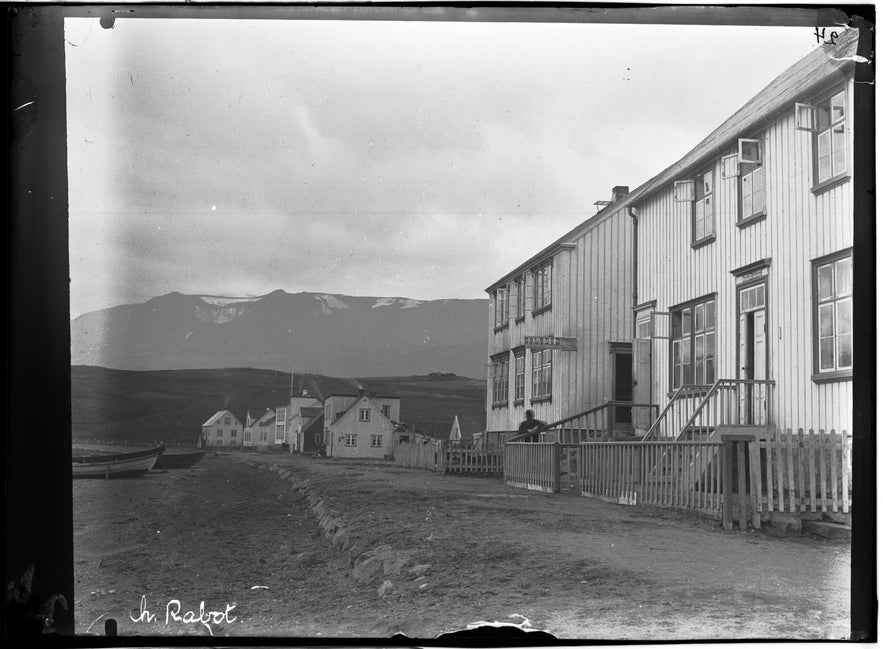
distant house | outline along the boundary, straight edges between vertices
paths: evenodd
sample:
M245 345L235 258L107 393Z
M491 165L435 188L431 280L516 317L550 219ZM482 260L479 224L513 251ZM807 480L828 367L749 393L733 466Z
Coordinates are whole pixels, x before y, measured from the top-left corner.
M380 458L391 455L396 443L396 422L399 416L400 402L399 397L387 397L367 396L363 390L356 395L346 394L332 394L327 397L324 404L325 440L325 451L327 455L335 457L373 457Z
M321 408L301 408L301 416L302 422L299 437L299 452L306 454L316 454L324 452L325 445L324 422L324 410ZM309 418L309 412L315 413Z
M316 397L310 395L305 389L300 395L292 396L286 408L284 439L283 443L287 445L291 452L300 452L304 450L307 441L304 437L304 428L316 418L316 416L324 413L322 402ZM315 439L311 445L312 451L304 452L315 452Z
M267 450L273 446L275 439L276 411L272 409L266 409L262 415L256 419L251 420L247 433L249 440L248 447Z
M202 424L201 447L241 446L243 437L243 424L228 410L219 410Z

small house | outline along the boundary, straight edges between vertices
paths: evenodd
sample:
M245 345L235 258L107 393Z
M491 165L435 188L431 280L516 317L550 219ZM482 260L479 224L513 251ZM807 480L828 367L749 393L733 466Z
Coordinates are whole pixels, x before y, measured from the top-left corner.
M396 426L395 421L398 417L400 399L396 397L378 397L366 395L363 389L356 395L331 394L325 401L324 419L325 423L325 451L328 456L339 457L368 457L381 458L392 455L396 436Z
M228 410L219 410L202 424L201 439L201 447L206 448L210 447L235 446L240 446L242 442L243 426L236 416Z

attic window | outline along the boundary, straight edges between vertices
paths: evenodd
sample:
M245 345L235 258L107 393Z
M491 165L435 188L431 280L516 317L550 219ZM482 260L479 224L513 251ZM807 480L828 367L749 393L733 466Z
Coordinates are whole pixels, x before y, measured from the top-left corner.
M359 408L359 421L366 422L370 421L370 408Z
M695 247L714 240L714 183L713 174L710 170L695 176L691 179L674 182L674 201L681 203L690 203L690 207L692 230L692 242Z
M797 130L813 133L813 171L815 184L812 190L819 191L829 188L839 180L848 178L847 108L845 91L840 91L813 104L795 103L795 121Z

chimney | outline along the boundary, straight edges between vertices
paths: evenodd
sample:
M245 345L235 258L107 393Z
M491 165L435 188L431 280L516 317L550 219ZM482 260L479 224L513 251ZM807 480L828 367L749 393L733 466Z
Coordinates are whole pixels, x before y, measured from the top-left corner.
M304 389L302 391L302 395L303 397L307 397L308 395L308 390Z
M614 203L623 198L629 193L629 186L614 186L612 190L612 196L611 203Z
M365 389L363 388L359 388L358 393L359 398L361 398L365 396Z

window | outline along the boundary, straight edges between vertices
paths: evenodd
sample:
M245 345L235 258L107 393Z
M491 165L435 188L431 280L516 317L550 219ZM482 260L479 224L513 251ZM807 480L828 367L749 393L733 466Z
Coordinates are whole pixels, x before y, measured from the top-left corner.
M225 425L229 425L231 420L230 417L225 417L224 421Z
M524 398L525 378L525 352L521 351L520 353L516 353L515 358L514 391L514 398L515 402L523 402Z
M359 422L370 422L370 412L371 412L369 408L359 408Z
M492 405L504 405L508 403L508 393L509 361L507 352L505 357L492 358L493 365L492 388Z
M285 424L277 424L275 428L275 439L276 443L283 443L285 436Z
M689 180L675 181L675 202L690 202L692 230L692 239L694 245L711 241L714 237L714 204L713 199L714 185L712 171L707 171Z
M649 316L636 322L636 338L641 339L652 338L652 320Z
M204 435L207 436L210 434L210 428L206 427L204 427L203 430Z
M245 430L244 433L243 438L243 442L246 443L251 443L252 439L252 434L250 430Z
M495 328L501 328L508 325L508 311L509 307L508 296L508 287L505 287L496 289L495 296L495 304L494 308L495 314Z
M286 417L286 408L276 408L276 422L279 423L284 422Z
M262 430L261 432L260 430L260 442L267 442L267 432L266 430Z
M853 278L851 250L813 263L815 313L814 332L816 378L851 377L853 362L852 282Z
M382 435L378 434L371 434L371 447L375 448L382 447Z
M317 444L321 444L323 440L323 436L322 433L316 433L314 436L314 442Z
M390 418L391 410L391 408L389 404L382 404L381 407L381 414L388 419Z
M766 214L765 171L763 167L763 148L760 140L744 139L739 139L736 160L738 166L741 188L739 200L739 221L745 221Z
M223 430L221 429L217 429L216 436L218 437L222 437L223 435Z
M238 435L238 431L235 429L231 429L231 437L237 437Z
M326 421L330 423L331 422L332 412L332 404L328 403L325 408L325 417Z
M356 441L357 435L353 434L345 434L345 447L356 447Z
M552 266L551 262L547 262L533 272L534 288L534 312L541 311L552 306L551 286L551 279Z
M675 390L683 385L710 385L714 383L716 375L715 366L716 351L715 340L716 311L714 299L703 298L672 310L671 315L672 338L671 343L671 389Z
M525 282L522 276L515 281L513 286L514 290L514 296L516 308L515 314L516 320L522 320L525 316Z
M532 352L532 400L551 398L552 384L552 350L547 349Z
M814 133L813 148L814 184L827 186L827 182L846 176L848 170L846 114L846 91L841 91L813 105L807 104L796 104L795 113L797 129Z

